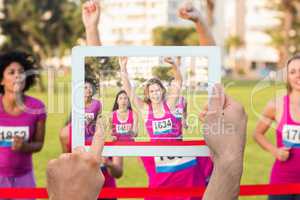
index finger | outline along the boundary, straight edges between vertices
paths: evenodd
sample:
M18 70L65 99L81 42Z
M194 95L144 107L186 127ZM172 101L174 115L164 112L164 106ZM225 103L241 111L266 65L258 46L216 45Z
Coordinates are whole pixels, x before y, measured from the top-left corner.
M104 129L101 120L97 121L96 129L95 133L93 137L92 143L90 147L90 152L96 155L99 160L101 159L104 145Z
M226 96L225 98L224 88L219 84L214 84L212 94L209 100L208 108L208 112L212 113L217 112L221 112L223 110L225 102Z

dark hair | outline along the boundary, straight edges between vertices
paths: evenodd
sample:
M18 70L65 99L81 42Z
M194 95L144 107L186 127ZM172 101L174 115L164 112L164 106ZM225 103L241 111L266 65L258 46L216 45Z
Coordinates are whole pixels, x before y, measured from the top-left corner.
M30 55L24 52L14 51L6 53L0 55L0 81L4 80L3 79L5 69L12 63L15 62L20 64L23 68L25 72L25 73L33 70L37 70L36 62L34 58ZM29 89L34 85L36 81L37 73L33 71L30 75L25 77L25 86L23 90L23 92L27 91ZM4 94L4 86L0 85L0 94Z
M93 89L92 95L94 95L95 94L98 87L96 81L93 79L89 78L85 78L85 83L88 83L92 85L92 91Z
M166 94L166 89L160 80L156 78L152 78L148 80L145 87L144 92L144 102L148 104L152 103L151 102L150 98L149 97L149 89L150 85L156 84L160 86L163 91L162 98L163 99L165 98Z
M300 54L298 54L300 53L296 54L290 58L288 60L286 64L287 72L287 85L286 86L289 93L292 91L292 88L289 82L288 77L288 68L291 62L295 60L300 60Z
M120 90L117 94L115 99L112 111L118 110L119 108L118 102L117 102L120 95L123 94L125 94L128 98L128 96L125 90ZM128 99L128 103L129 101L127 109L128 108L130 110L132 110L131 104L129 98Z

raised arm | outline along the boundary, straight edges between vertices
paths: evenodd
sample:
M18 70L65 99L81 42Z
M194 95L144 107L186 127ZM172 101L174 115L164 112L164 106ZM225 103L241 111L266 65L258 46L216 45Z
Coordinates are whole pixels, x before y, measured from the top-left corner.
M173 58L170 57L166 57L164 60L165 62L170 64L172 66L172 70L174 75L174 82L169 90L170 90L169 94L167 98L167 103L171 110L174 110L177 102L178 98L180 95L182 84L182 78L179 66L180 65L176 64L180 62L176 62Z
M119 57L120 72L121 80L123 85L123 89L125 90L131 101L132 103L133 101L134 106L140 111L144 108L145 104L142 99L141 99L136 95L134 90L132 88L129 78L127 70L127 67L128 57Z
M85 2L82 7L82 19L85 29L86 35L87 45L103 45L101 44L100 35L98 29L98 25L99 23L101 10L100 3L98 0L92 0Z
M134 119L133 128L134 137L137 137L138 135L138 114L137 113L133 111L133 115Z
M199 11L194 7L192 3L188 2L183 3L178 10L178 14L182 19L186 19L192 21L195 25L196 30L198 34L199 41L199 45L204 45L208 46L211 45L215 45L215 42L213 37L210 31L208 26L203 19Z

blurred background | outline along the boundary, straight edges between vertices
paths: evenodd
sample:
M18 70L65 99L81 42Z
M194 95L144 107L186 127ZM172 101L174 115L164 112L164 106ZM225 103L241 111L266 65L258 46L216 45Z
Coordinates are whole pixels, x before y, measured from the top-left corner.
M268 153L263 151L253 140L251 135L253 131L260 112L266 103L285 88L280 76L274 76L275 72L283 67L288 57L298 52L300 47L300 0L193 0L194 5L200 10L203 17L212 31L217 44L222 50L222 62L223 82L228 93L244 104L249 115L248 138L246 149L244 173L242 180L242 184L249 184L268 183L269 174L274 158ZM72 46L84 45L84 29L81 20L81 0L0 0L0 44L2 52L14 49L22 50L32 53L39 62L40 75L37 87L33 89L28 93L43 100L48 108L47 134L44 149L34 156L35 162L35 170L38 186L45 186L45 168L48 160L55 157L61 153L58 137L58 132L63 126L71 110L70 94L71 90L71 65L70 59ZM101 22L99 26L102 43L106 45L198 45L197 36L192 23L183 20L177 17L177 8L184 0L102 0ZM125 174L117 183L121 186L146 186L146 177L142 167L135 158L127 158L125 164ZM149 70L141 70L137 67L129 70L130 75L133 79L138 77L149 78ZM115 91L104 97L107 102L113 102ZM267 134L270 140L274 141L274 128ZM240 199L267 199L263 197L244 197ZM116 74L112 73L108 79L115 79Z
M199 10L212 31L217 44L223 51L223 68L227 75L238 75L239 78L256 79L266 75L268 71L283 66L288 56L297 52L299 48L300 33L298 29L300 22L299 12L300 8L300 2L296 0L191 0ZM13 49L22 49L32 52L42 61L40 65L44 68L52 67L67 70L70 66L70 51L73 46L84 43L84 31L81 22L80 0L54 0L50 1L26 0L0 0L1 17L0 26L1 30L0 43L2 50ZM177 9L184 0L101 0L102 8L101 21L99 25L102 40L104 45L198 45L197 37L192 23L177 17Z

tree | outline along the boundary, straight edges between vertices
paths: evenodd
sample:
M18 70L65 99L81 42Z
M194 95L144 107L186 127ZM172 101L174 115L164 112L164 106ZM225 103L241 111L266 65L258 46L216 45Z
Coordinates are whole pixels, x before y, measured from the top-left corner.
M155 28L152 33L152 37L153 39L154 45L179 45L177 46L186 45L197 45L198 43L197 37L195 37L196 32L194 28L192 27L164 27L160 26Z
M79 25L81 20L81 11L79 7L75 2L67 0L47 0L43 1L37 0L4 0L4 4L3 13L5 17L0 20L0 25L2 32L6 39L4 43L1 47L3 51L12 50L16 49L25 51L34 55L38 61L44 61L48 58L56 57L61 58L70 53L71 48L77 44L78 39L83 37L84 31L83 26Z
M171 81L172 77L172 72L171 67L161 66L157 66L152 68L152 74L159 79L163 81L167 81L167 82Z
M136 81L137 81L141 84L147 81L147 79L142 77L137 77L133 79Z
M117 57L110 57L112 58L106 57L87 57L85 61L85 68L86 74L85 76L98 81L99 82L103 80L109 80L117 75L117 73L119 70L120 69Z
M271 37L271 41L270 45L271 45L278 50L279 56L278 67L284 67L285 63L289 56L300 50L300 30L299 32L300 24L300 20L299 16L300 8L300 4L299 0L268 0L266 7L270 9L279 11L277 17L280 23L279 22L278 26L266 29L266 33Z
M195 46L199 45L199 39L198 34L197 32L193 32L189 34L189 36L184 39L184 44L187 45L197 45Z
M234 62L234 66L235 72L239 75L245 75L240 71L244 71L244 67L242 63L241 58L237 58L236 55L237 55L237 51L243 47L244 46L244 42L239 36L235 35L230 35L232 36L227 37L225 43L225 50L228 55L232 58Z

